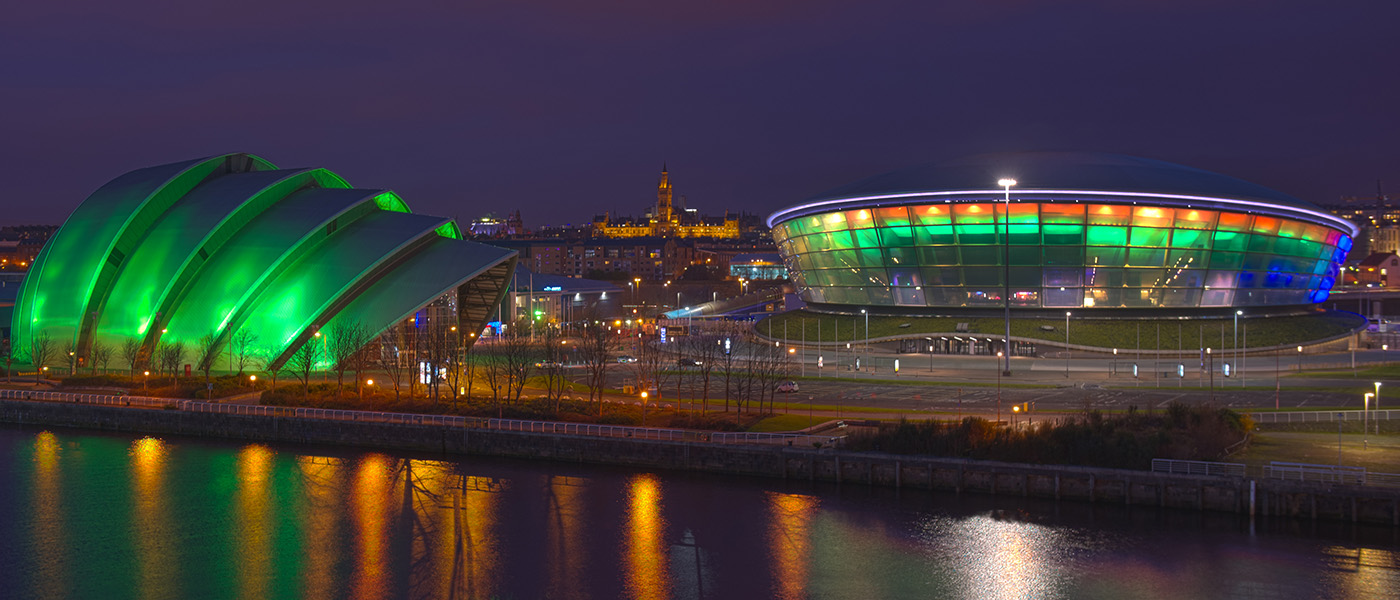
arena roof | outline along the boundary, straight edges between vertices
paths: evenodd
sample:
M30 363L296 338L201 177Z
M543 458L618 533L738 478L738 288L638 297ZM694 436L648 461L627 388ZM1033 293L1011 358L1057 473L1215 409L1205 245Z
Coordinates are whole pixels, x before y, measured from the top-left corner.
M838 208L852 200L897 200L902 197L972 193L985 195L1003 192L996 182L1002 178L1016 179L1012 195L1088 192L1151 196L1245 204L1258 208L1277 207L1288 208L1319 217L1333 226L1356 231L1348 222L1327 214L1318 206L1268 188L1236 178L1169 162L1111 153L1054 151L985 154L900 169L854 182L817 195L797 205L780 210L768 218L769 226L799 215L819 212L828 206Z

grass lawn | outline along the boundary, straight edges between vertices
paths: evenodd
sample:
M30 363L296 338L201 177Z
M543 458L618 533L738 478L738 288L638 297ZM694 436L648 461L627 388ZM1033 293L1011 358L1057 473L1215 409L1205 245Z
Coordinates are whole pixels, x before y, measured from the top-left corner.
M1178 348L1178 333L1182 348L1197 348L1203 338L1207 346L1230 349L1234 342L1234 323L1232 319L1160 319L1128 320L1075 318L1070 321L1070 344L1109 348L1136 348L1139 340L1143 349L1172 350ZM1241 319L1242 338L1253 348L1303 343L1346 333L1364 324L1362 318L1349 313L1327 312L1312 315L1250 319ZM805 338L809 342L845 342L865 339L865 319L854 316L839 316L800 310L771 316L757 324L757 331L770 337L782 338L785 324L788 340L795 341ZM873 339L882 337L954 332L959 323L968 323L970 334L997 335L1005 332L1002 318L890 316L873 316L869 317L869 337ZM1012 321L1012 336L1064 343L1064 320L1019 318Z
M1257 432L1246 450L1225 460L1229 462L1241 462L1253 465L1266 465L1271 461L1334 465L1338 463L1338 437L1337 433L1314 433L1265 431ZM1400 435L1386 434L1368 436L1369 448L1363 450L1361 434L1354 431L1343 432L1341 439L1341 465L1366 467L1370 471L1388 473L1400 473Z
M778 414L759 421L747 430L753 432L788 432L801 430L813 425L827 421L830 417L817 417L813 419L806 415L788 414Z

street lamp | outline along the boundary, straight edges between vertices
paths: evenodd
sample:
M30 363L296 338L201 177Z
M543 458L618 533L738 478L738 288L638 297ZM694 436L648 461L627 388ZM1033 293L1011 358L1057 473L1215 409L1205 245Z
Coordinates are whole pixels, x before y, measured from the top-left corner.
M1242 315L1242 310L1236 310L1234 313L1233 340L1232 349L1233 361L1235 362L1234 369L1237 377L1239 372L1239 335L1238 328L1239 316Z
M1364 394L1363 411L1363 449L1368 448L1368 442L1366 436L1369 429L1369 405L1371 398L1376 395L1369 392Z
M869 351L869 331L868 327L869 315L866 309L861 309L861 314L865 316L865 321L864 352L863 352L868 369L869 367L870 358Z
M645 427L645 422L646 412L648 401L648 392L644 390L640 393L640 397L642 402L642 409L641 426Z
M1300 344L1298 347L1297 345L1298 366L1297 371L1301 374L1301 364L1302 358L1303 348Z
M147 383L149 376L150 372L148 370L143 372L143 394L147 389Z
M1373 382L1375 387L1375 401L1377 405L1377 410L1379 410L1380 392L1381 382ZM1375 434L1379 436L1379 415L1378 417Z
M1009 193L1010 188L1018 183L1015 179L1007 178L998 179L998 185L1004 187L1005 225L1003 269L1004 267L1004 290L1003 294L1004 306L1005 338L1006 348L1004 354L1004 361L1002 367L1003 374L1008 376L1011 374L1009 366L1010 322L1009 267L1009 208L1010 204Z
M1001 379L1002 373L998 370L997 383L997 421L1000 422L1001 398L1002 398L1001 391ZM999 359L1003 357L1004 352L998 352L997 356Z
M1066 357L1065 370L1065 375L1067 379L1069 376L1070 352L1069 343L1070 345L1069 328L1069 320L1071 315L1071 311L1065 311L1065 332L1066 348L1065 353Z

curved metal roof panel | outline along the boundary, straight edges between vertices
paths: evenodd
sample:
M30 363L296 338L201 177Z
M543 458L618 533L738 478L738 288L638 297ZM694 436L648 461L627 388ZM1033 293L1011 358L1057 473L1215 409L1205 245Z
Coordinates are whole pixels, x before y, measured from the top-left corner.
M320 239L332 222L344 226L379 208L377 198L386 192L379 190L324 188L311 188L296 192L256 217L240 230L204 264L198 277L191 282L165 327L181 339L197 339L211 332L222 334L225 327L248 297L247 292L256 288L261 278L283 259L300 254L305 245Z
M42 330L58 343L76 342L80 324L88 317L92 290L106 285L144 234L144 228L187 192L208 179L223 173L274 168L269 162L247 154L231 154L139 169L120 176L100 188L79 205L45 246L35 261L25 281L13 322L12 338L30 340L35 329Z

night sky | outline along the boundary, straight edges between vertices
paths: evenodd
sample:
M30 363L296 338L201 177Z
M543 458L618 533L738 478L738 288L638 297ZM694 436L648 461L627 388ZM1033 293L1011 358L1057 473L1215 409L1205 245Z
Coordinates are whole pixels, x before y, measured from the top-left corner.
M212 2L11 2L0 17L0 158L8 194L0 224L58 223L97 186L130 169L230 151L251 152L284 167L319 166L336 171L358 187L396 189L418 211L467 219L519 207L528 226L584 221L603 210L639 214L654 200L655 177L665 160L677 192L703 211L742 210L763 214L849 181L908 165L985 152L1067 149L1119 152L1176 162L1241 177L1317 203L1374 193L1378 178L1393 197L1400 189L1400 2L1243 0L1057 1L598 0L407 2L346 0L315 8L268 1Z

